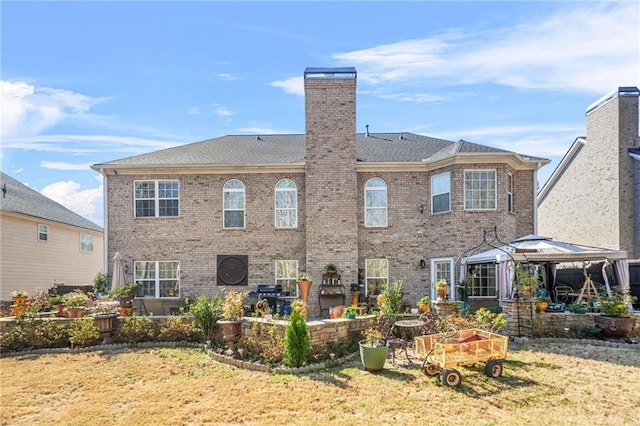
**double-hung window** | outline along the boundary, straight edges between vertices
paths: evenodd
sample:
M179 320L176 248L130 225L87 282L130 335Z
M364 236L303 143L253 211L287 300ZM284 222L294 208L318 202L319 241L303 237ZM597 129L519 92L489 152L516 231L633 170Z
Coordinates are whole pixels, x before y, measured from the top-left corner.
M388 283L388 263L387 259L367 259L365 272L366 274L366 295L373 295L381 293L383 284Z
M449 212L451 209L451 176L450 172L446 172L431 177L431 197L432 213L436 213Z
M464 174L465 202L465 210L496 210L496 170L466 170Z
M179 182L176 180L159 180L157 181L134 181L134 188L135 210L135 217L171 217L179 215Z
M385 181L379 178L371 178L365 185L365 227L387 227L387 185Z
M223 189L223 227L226 229L243 229L245 226L245 187L243 183L235 178L226 182Z
M298 297L297 288L297 282L298 264L297 260L275 260L275 281L276 285L281 284L283 293L292 296Z
M134 264L134 280L138 287L138 295L144 297L165 298L180 297L179 261L136 261Z
M275 228L297 228L297 188L295 182L289 179L282 179L276 184L275 191Z
M48 226L43 224L38 224L38 240L41 241L48 241L48 237L49 231Z
M93 253L94 249L94 236L90 234L82 233L80 233L80 251L84 253Z

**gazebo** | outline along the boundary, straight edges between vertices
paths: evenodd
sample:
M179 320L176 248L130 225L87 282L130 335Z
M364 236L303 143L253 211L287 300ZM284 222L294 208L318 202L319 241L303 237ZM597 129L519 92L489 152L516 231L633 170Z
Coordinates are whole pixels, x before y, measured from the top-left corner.
M517 263L537 264L544 268L543 278L546 289L551 293L556 284L556 269L558 264L564 262L603 262L603 276L608 293L612 292L604 268L613 267L616 280L624 291L629 292L629 269L627 261L627 255L626 251L580 245L557 241L549 237L531 234L514 240L507 244L497 245L485 240L482 244L468 252L460 260L460 279L464 280L469 265L495 263L497 268L496 275L498 283L498 299L510 299L513 294L512 284L514 280ZM482 252L477 251L487 245L492 248Z

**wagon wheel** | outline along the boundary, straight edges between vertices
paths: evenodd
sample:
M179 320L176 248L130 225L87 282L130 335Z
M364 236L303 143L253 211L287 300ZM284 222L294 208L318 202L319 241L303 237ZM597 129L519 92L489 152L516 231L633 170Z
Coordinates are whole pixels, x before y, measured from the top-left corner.
M487 376L496 378L501 376L503 372L503 367L501 362L497 361L488 361L485 366L484 371Z
M441 374L441 379L444 384L450 387L455 387L460 384L462 380L462 376L460 372L454 369L444 369Z
M429 376L434 376L438 375L441 371L440 365L427 363L427 364L422 367L422 372L425 374Z

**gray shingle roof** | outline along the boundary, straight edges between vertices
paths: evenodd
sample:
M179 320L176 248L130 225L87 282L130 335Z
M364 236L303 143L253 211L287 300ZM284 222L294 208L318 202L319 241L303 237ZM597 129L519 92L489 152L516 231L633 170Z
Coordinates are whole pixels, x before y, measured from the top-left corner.
M114 166L184 166L207 165L270 165L303 164L305 160L305 134L294 134L292 135L230 135L188 144L95 165L94 168ZM369 135L356 133L357 161L374 163L417 162L430 158L430 160L443 159L460 154L513 154L512 152L464 141L454 142L411 133L371 133ZM525 159L547 161L540 158L521 156Z
M99 232L103 232L103 228L32 189L0 171L0 187L6 187L6 194L0 193L0 210L5 212L17 214L50 221L85 229Z

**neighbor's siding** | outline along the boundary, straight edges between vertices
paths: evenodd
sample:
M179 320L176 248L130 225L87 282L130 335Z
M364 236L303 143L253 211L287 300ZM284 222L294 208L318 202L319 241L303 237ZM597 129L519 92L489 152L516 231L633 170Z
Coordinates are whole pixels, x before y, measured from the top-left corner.
M2 213L1 235L0 301L11 301L11 292L15 290L27 290L31 296L34 289L46 290L50 288L54 280L60 283L92 285L94 276L103 268L103 233L79 229L43 220L36 220ZM94 253L84 253L80 252L80 233L94 234ZM38 224L49 225L49 238L47 242L38 241Z

